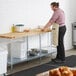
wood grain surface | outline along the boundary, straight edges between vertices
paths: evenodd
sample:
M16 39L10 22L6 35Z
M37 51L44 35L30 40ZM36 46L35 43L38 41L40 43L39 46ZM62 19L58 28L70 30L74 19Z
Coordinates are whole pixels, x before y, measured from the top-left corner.
M49 29L44 30L40 29L32 29L32 30L21 32L17 32L11 33L13 32L2 34L0 34L0 38L9 38L10 39L23 37L28 36L40 34L50 32L52 31Z

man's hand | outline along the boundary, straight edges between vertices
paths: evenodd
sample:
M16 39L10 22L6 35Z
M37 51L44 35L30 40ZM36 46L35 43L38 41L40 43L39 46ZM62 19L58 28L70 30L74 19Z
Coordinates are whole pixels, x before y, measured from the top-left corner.
M46 29L42 28L41 31L44 31Z
M42 28L41 31L45 31L49 28Z

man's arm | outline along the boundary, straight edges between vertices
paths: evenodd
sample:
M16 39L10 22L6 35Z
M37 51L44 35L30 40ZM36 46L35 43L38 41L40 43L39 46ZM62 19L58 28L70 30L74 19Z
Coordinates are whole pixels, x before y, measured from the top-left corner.
M55 24L55 20L56 21L58 17L58 13L56 12L55 11L52 17L44 27L44 29L49 28L54 22Z
M44 26L44 29L49 28L52 24L53 23L49 22Z

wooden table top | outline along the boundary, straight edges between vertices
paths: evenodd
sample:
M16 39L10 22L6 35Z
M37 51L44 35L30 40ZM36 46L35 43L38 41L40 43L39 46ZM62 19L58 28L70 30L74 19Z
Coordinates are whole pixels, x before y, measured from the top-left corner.
M13 32L2 34L0 34L0 38L6 38L11 39L23 37L29 36L36 35L44 33L51 32L51 30L49 29L43 31L40 29L31 29L33 30L29 30L27 33L27 31L21 32L17 32L11 33Z

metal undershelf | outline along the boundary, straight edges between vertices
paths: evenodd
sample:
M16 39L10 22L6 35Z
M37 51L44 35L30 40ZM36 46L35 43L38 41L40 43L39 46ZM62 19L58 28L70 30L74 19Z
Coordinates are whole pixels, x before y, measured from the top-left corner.
M12 63L13 65L16 64L28 61L39 58L50 55L53 53L57 52L56 51L54 48L53 51L49 53L41 53L35 56L27 56L27 58L21 58L23 59L17 58L13 58L12 62L13 61ZM8 60L8 65L11 65L11 62L9 57Z

